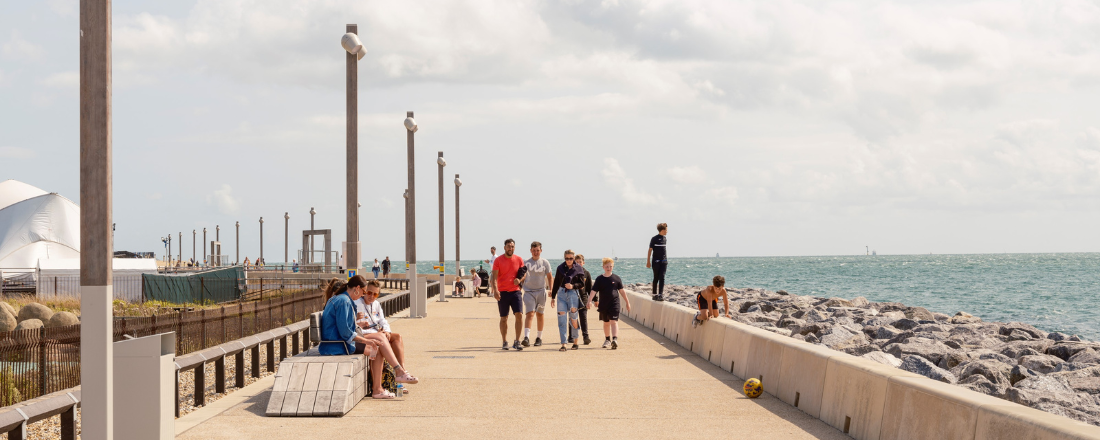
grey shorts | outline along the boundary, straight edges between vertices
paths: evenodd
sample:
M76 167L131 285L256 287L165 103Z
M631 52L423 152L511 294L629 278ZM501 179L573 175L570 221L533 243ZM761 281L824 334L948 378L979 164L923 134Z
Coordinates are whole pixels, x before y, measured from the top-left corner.
M547 298L546 289L538 289L536 290L523 290L522 300L525 313L535 312L540 313L544 313Z

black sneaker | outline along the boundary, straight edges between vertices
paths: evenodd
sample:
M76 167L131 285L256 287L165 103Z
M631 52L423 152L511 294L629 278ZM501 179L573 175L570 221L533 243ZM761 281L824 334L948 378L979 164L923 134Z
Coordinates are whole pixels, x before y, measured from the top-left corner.
M571 347L571 350L578 350L579 348L578 344L575 342L574 342Z
M502 350L509 350L509 347L506 341L504 342L503 343Z
M542 339L537 337L535 341L534 346L541 346L542 344Z
M591 339L587 336L584 336L583 340L584 344L584 345L588 345L591 343Z
M659 296L655 294L653 295L652 296L652 300L655 301L659 301Z
M514 342L512 348L513 348L518 351L522 351L524 349L523 348L520 343L521 342L517 340L515 341Z
M661 302L665 301L663 295L658 295L656 299L656 301Z
M613 350L618 348L618 346L617 341L612 341L611 345L611 349Z
M522 344L525 348L526 347L530 346L529 338L525 336L522 342Z

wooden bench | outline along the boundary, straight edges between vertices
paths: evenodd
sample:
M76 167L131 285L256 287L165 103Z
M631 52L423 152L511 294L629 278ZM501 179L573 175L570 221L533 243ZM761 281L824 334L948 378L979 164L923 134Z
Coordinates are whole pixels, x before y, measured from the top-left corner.
M81 393L78 386L25 401L0 409L0 433L7 433L7 439L27 439L27 425L60 414L61 418L61 428L60 439L65 440L76 439L75 423L76 419L75 410L80 404Z
M312 348L301 354L283 360L278 367L266 411L266 416L341 416L347 413L365 396L370 387L367 381L368 361L363 355L326 356L320 354L316 346L321 343L320 331L321 311L310 315L309 334Z

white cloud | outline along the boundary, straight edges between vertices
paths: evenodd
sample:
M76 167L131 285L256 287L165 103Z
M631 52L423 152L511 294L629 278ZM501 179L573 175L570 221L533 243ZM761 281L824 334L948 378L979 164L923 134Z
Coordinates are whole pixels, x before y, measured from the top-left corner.
M232 190L231 186L227 184L223 184L220 189L214 191L212 195L207 196L207 203L215 204L221 213L227 215L237 213L239 210L239 200L232 195Z
M706 193L707 197L729 205L735 205L738 198L738 192L735 187L727 186L709 189Z
M73 71L52 74L39 81L40 84L50 87L61 88L79 88L79 72Z
M29 149L19 147L7 146L0 146L0 158L15 159L29 159L35 157L34 151Z
M697 166L690 166L686 167L672 167L665 170L665 174L676 183L685 184L701 184L707 182L707 173Z
M30 60L37 60L41 58L44 52L41 46L33 44L23 38L18 30L12 30L9 39L2 46L0 50L5 56L13 59Z
M602 171L604 182L613 188L627 203L637 205L651 205L656 204L660 198L644 192L637 188L632 178L628 177L625 172L616 159L608 157L604 159L604 168Z

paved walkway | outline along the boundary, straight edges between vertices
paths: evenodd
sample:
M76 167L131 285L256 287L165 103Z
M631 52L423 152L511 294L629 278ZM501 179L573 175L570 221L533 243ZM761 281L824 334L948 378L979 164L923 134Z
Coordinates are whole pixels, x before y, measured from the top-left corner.
M495 301L484 298L452 299L445 304L429 300L428 319L395 319L392 326L409 341L408 366L421 380L404 400L386 401L362 400L354 410L342 418L263 418L272 381L270 377L237 391L211 405L177 420L177 434L180 439L232 439L349 438L380 435L387 437L508 439L547 438L703 438L714 436L748 438L848 438L839 431L770 396L747 400L740 392L741 380L630 320L620 322L620 349L613 351L599 348L603 340L601 323L591 318L593 344L576 351L558 352L556 317L548 313L543 347L530 347L521 352L501 350Z

